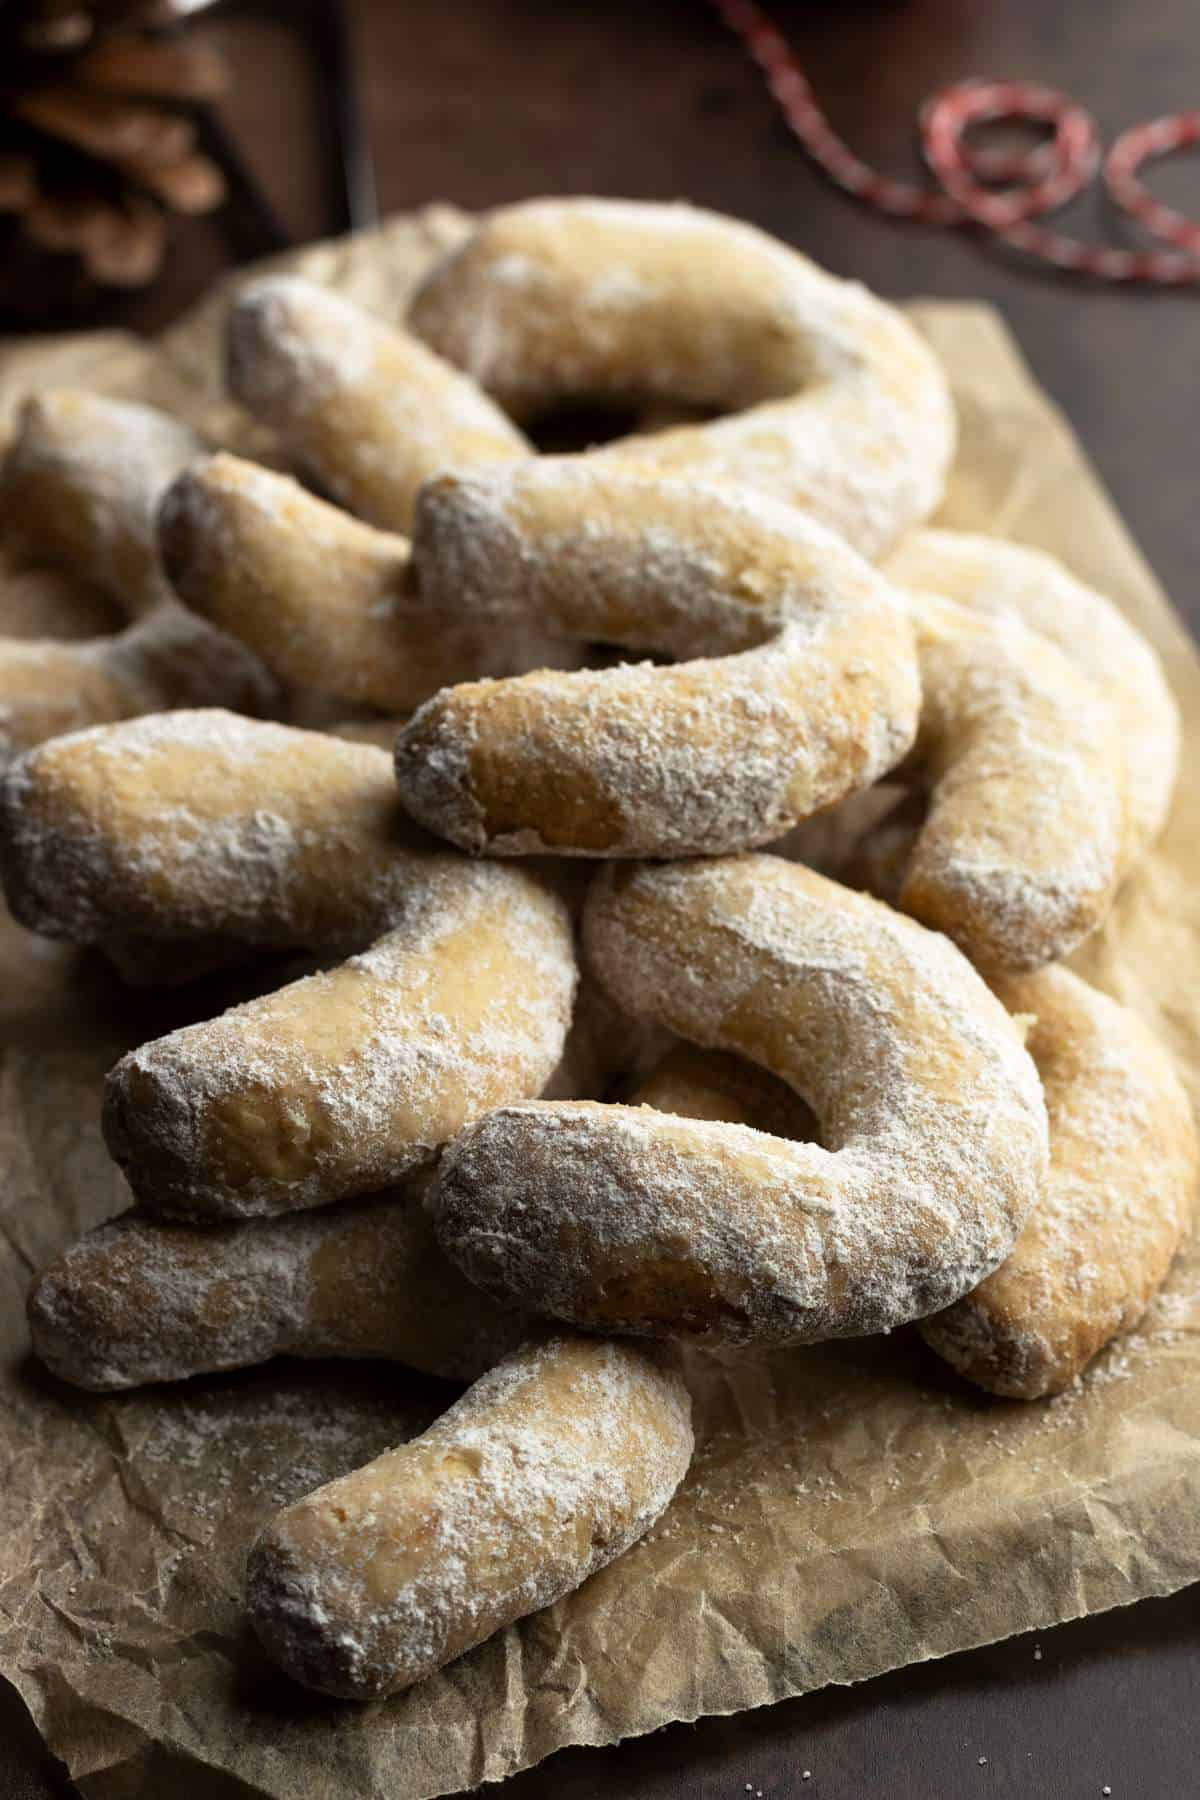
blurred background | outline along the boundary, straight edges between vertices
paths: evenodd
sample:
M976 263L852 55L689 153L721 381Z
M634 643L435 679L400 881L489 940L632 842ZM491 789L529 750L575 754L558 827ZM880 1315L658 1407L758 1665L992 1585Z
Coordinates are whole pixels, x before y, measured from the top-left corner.
M888 219L835 188L804 153L735 36L703 0L274 0L93 0L0 0L0 330L23 331L120 325L156 331L235 264L440 199L472 209L541 192L684 198L746 217L885 294L987 299L1002 306L1039 378L1064 405L1178 604L1194 618L1194 381L1200 370L1199 288L1110 288L1021 257L975 230L949 230ZM1104 143L1135 123L1195 105L1200 97L1200 7L1187 0L778 0L764 9L792 46L834 128L873 169L925 182L916 126L919 105L936 88L971 77L1016 78L1064 88L1092 113ZM1094 184L1053 223L1090 242L1130 246L1148 242ZM1196 154L1156 162L1146 177L1155 197L1197 215ZM1027 147L1037 135L1004 127L985 134L988 145Z

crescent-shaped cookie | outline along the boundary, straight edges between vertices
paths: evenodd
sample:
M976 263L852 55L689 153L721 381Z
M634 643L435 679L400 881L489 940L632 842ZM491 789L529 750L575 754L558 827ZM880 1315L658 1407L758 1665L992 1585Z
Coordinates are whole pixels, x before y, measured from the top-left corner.
M432 1201L443 1246L473 1280L513 1304L529 1304L588 1329L730 1341L801 1342L880 1331L939 1310L971 1289L1005 1258L1040 1191L1046 1165L1046 1113L1037 1074L1011 1019L961 953L944 938L793 863L762 855L617 871L598 880L587 905L585 939L589 963L620 1003L703 1046L738 1052L783 1079L810 1105L820 1125L820 1143L796 1143L737 1125L668 1117L638 1107L538 1103L501 1107L466 1129L444 1155Z
M831 533L793 510L752 494L644 480L582 461L544 459L500 474L444 476L421 492L414 538L414 569L424 599L452 616L503 631L534 621L571 642L598 641L683 660L567 673L548 672L448 689L423 705L396 740L396 769L404 804L419 821L472 852L600 856L673 856L744 849L782 835L800 819L881 776L905 754L917 725L918 687L911 626L896 596L871 567Z
M622 440L590 455L622 468L757 490L793 505L839 533L864 556L873 557L932 512L940 498L956 435L947 384L936 359L901 314L854 283L839 281L793 250L748 225L693 207L587 199L538 200L492 211L463 246L434 268L414 298L409 317L412 329L523 422L567 403L682 404L731 416Z

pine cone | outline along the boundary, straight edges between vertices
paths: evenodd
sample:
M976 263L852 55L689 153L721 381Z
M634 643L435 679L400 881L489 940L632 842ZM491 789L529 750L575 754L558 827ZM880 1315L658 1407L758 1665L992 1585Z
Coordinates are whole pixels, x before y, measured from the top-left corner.
M157 273L166 251L171 213L203 213L219 204L225 191L219 168L195 149L194 109L223 91L224 68L211 51L162 30L174 15L171 5L109 0L0 0L0 215L0 261L8 272L28 271L31 251L76 259L89 283L125 287L142 286Z

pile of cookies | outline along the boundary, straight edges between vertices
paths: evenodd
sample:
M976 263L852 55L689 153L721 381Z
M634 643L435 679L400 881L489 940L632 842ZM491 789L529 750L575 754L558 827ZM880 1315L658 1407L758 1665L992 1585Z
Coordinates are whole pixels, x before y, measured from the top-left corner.
M273 433L294 476L204 448L176 423L141 408L58 391L28 402L0 475L4 528L32 560L101 586L131 621L105 640L0 645L0 870L13 915L35 932L104 949L131 978L169 983L282 949L307 958L296 979L127 1054L108 1076L103 1131L137 1203L44 1269L29 1299L34 1348L60 1378L103 1391L294 1355L391 1358L472 1385L430 1431L284 1510L249 1553L247 1608L264 1645L291 1675L327 1693L363 1699L399 1690L579 1583L636 1541L667 1506L693 1454L686 1356L918 1327L931 1348L991 1393L1031 1399L1060 1391L1147 1306L1190 1222L1198 1159L1191 1111L1166 1053L1131 1013L1059 965L1096 929L1165 821L1176 775L1179 720L1154 653L1115 609L1046 557L1008 543L928 529L954 451L954 414L938 363L898 312L745 226L688 208L591 201L536 202L495 212L422 285L402 331L293 276L262 278L241 291L227 319L229 392ZM624 409L639 428L578 455L537 455L523 429L579 404ZM313 690L356 722L320 732L281 722Z

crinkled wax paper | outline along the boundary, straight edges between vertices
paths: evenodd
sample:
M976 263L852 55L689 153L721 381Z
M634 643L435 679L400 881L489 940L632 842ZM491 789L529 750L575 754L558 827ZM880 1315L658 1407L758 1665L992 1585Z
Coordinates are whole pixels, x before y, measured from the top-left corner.
M387 1365L334 1368L288 1364L115 1398L87 1397L52 1382L29 1359L22 1304L32 1271L75 1235L123 1206L126 1196L98 1138L98 1091L103 1069L128 1045L225 1001L213 988L182 997L130 996L98 962L30 939L5 920L0 938L0 1663L85 1794L150 1798L185 1770L188 1796L261 1794L294 1800L420 1800L508 1774L570 1743L605 1743L699 1714L744 1709L1176 1588L1200 1576L1200 1254L1185 1255L1140 1331L1102 1357L1077 1390L1047 1405L994 1402L962 1386L912 1335L712 1363L696 1374L702 1447L684 1491L648 1540L563 1603L509 1630L406 1695L362 1709L309 1697L274 1674L242 1626L241 1567L247 1542L277 1506L424 1426L454 1390ZM1034 388L994 313L969 306L917 305L912 313L951 371L962 418L962 451L942 520L1046 547L1119 603L1161 649L1189 724L1185 770L1195 766L1200 674L1192 649L1059 418ZM1109 928L1081 961L1087 973L1152 1020L1195 1085L1200 1071L1200 801L1185 783L1167 839L1125 891ZM186 414L217 439L260 454L268 449L222 399L219 372L220 293L151 348L111 334L10 348L0 359L0 425L22 390L58 380L148 399ZM394 319L427 258L462 235L462 218L442 209L294 259L306 272ZM27 594L11 628L35 628ZM55 604L54 630L84 630Z

